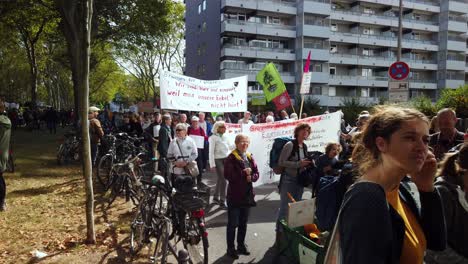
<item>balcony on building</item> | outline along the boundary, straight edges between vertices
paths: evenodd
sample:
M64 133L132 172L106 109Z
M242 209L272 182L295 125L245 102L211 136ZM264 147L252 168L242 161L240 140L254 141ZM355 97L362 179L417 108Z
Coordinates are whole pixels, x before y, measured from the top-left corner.
M465 14L467 9L468 11L468 2L465 1L467 0L450 0L449 3L449 11L454 12L465 12Z
M330 31L329 20L327 19L322 18L313 16L309 16L307 14L304 18L304 22L303 25L300 25L297 32L298 36L310 37L323 38L329 38L330 36Z
M297 11L296 9L296 5L295 1L289 0L221 0L221 9L223 12L228 9L237 9L241 8L243 9L264 11L292 15L296 15Z
M295 57L294 50L282 48L273 48L263 47L256 45L238 45L227 43L223 44L221 52L221 57L238 57L249 58L270 59L288 61L294 61Z
M448 35L447 48L448 50L459 51L463 52L466 51L466 40L461 36Z
M384 26L398 28L398 16L393 12L388 11L383 13L377 13L376 10L365 8L365 9L357 11L344 10L340 9L336 9L332 10L330 17L332 20L345 21L367 24ZM427 20L420 18L420 16L411 15L403 18L403 27L416 30L421 30L434 32L438 32L439 30L438 22L431 20L427 19Z
M308 13L323 15L329 16L331 12L331 8L330 1L328 0L304 0L304 10L307 14Z
M282 24L278 20L278 23L264 23L254 22L236 19L224 19L221 24L221 33L232 32L249 34L254 35L259 35L274 36L288 38L295 38L296 36L295 26Z
M264 62L255 62L250 64L243 62L229 62L223 61L220 66L221 74L221 79L231 78L248 75L248 82L256 82L256 76L261 69L262 69L265 64ZM283 71L281 67L277 66L277 68L284 83L295 83L295 73L287 71Z
M454 15L450 14L448 20L448 29L451 31L455 32L466 33L467 31L467 17L464 15Z
M430 12L435 13L439 13L440 11L439 1L437 0L430 1L428 0L404 0L402 4L406 7L405 8L418 10ZM379 4L387 6L390 5L394 7L399 7L399 0L359 0L362 2L366 2L374 4Z
M428 78L429 79L416 79L412 78L410 79L409 80L409 88L412 89L426 89L433 90L437 89L437 80Z
M397 47L397 38L388 33L374 34L361 34L348 32L332 31L331 32L330 41L335 42L353 43L354 44L369 45L391 47ZM402 47L405 49L428 50L429 51L438 51L437 41L431 40L423 40L412 37L404 36L402 40Z
M466 63L465 62L465 57L464 55L454 54L448 54L447 57L447 62L446 66L447 70L464 71Z

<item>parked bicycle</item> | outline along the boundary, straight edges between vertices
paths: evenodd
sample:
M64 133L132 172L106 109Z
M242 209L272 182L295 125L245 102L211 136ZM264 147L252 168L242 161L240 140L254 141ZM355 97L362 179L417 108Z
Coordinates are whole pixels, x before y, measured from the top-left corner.
M80 154L80 140L78 136L73 132L69 132L64 135L65 139L63 143L59 145L57 152L57 161L58 165L68 164L69 163L73 161L78 161L81 159Z
M196 188L181 188L186 190L182 191L178 188L173 188L169 182L163 177L158 175L149 180L145 177L141 181L144 187L144 196L141 201L136 215L131 225L131 249L134 254L138 253L144 246L148 247L148 251L151 255L150 260L157 263L167 263L168 254L172 254L177 260L179 244L189 253L189 263L198 264L208 264L208 234L205 227L204 210L205 202L201 197L206 195L205 191L201 191ZM193 186L193 182L189 183L186 184Z

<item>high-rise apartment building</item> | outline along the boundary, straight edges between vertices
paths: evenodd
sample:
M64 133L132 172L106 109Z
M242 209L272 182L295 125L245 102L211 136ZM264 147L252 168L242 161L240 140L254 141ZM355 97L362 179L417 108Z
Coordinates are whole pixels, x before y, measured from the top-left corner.
M321 105L338 106L345 97L355 97L366 103L377 103L380 97L388 97L388 66L397 59L397 45L399 0L212 0L186 0L186 63L185 74L202 79L221 79L244 75L248 75L249 89L254 92L259 89L254 78L267 62L275 63L291 96L298 93L303 67L307 54L311 50L311 67L312 75L310 95L319 99ZM436 99L441 88L456 88L468 82L468 0L403 0L403 25L402 58L412 68L409 83L411 97L423 95Z

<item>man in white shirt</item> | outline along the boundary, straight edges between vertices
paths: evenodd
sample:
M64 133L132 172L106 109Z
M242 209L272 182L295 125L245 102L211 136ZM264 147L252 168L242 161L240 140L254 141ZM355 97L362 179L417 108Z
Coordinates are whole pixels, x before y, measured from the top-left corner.
M238 123L241 124L253 124L253 121L250 120L251 115L252 114L248 111L244 113L244 118L239 120Z

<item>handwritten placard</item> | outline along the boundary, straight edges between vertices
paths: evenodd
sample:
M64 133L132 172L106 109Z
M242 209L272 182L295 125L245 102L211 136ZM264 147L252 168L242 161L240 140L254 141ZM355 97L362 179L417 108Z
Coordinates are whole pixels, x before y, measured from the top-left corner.
M161 75L160 81L161 109L173 109L193 111L216 112L243 112L247 111L247 76L240 77L222 80L202 80L174 73L165 70Z

